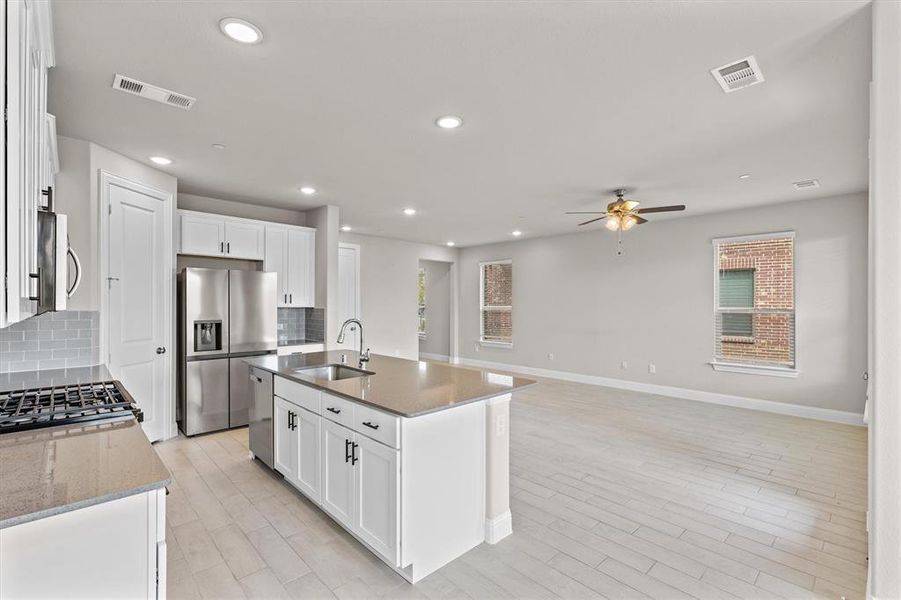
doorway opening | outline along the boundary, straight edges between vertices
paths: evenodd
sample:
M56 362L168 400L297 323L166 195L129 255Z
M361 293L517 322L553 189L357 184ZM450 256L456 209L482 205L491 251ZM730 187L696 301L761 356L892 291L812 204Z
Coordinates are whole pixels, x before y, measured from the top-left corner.
M451 355L451 336L452 284L452 263L428 260L419 260L417 295L417 310L419 345L419 359L449 362Z

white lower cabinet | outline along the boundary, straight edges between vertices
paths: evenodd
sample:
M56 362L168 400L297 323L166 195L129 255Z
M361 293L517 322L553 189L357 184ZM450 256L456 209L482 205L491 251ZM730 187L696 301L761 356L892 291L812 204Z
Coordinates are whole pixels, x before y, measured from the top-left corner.
M166 597L165 488L145 492L20 524L0 530L0 597L7 599L79 598L84 599L141 599L154 600ZM48 568L48 557L52 562Z
M298 436L292 427L294 411L300 408L275 395L274 400L273 422L274 436L274 468L292 483L296 483L298 448Z
M296 476L296 486L314 502L320 503L320 481L321 477L320 442L320 416L303 408L297 408L295 415L295 432L298 438L296 460L297 467Z
M346 428L327 419L321 419L322 439L322 489L321 504L323 508L345 527L352 528L354 512L354 473L351 467L352 442L353 432Z
M386 557L394 564L399 563L399 512L398 508L399 486L399 452L365 436L354 433L352 468L354 477L354 514L352 530L376 551Z

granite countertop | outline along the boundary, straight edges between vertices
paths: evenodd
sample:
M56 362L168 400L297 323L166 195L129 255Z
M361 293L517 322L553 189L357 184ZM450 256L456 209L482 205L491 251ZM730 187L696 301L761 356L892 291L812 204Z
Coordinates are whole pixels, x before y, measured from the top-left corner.
M318 380L301 374L298 369L341 363L341 355L347 355L347 366L357 368L359 353L349 351L329 351L285 356L268 355L244 359L248 364L292 380L314 386L327 392L405 417L414 417L497 396L532 385L534 381L509 375L440 363L417 361L372 354L371 361L363 368L374 373L366 376L335 381Z
M0 435L0 529L163 487L170 483L170 475L135 419L130 418L120 421L52 427Z
M96 365L96 366L36 371L6 373L0 374L0 391L6 391L95 382L108 381L113 379L105 365Z
M84 423L43 428L0 435L0 529L155 489L169 485L170 475L134 417L128 416L114 421ZM105 364L89 367L0 374L0 391L7 391L113 380Z

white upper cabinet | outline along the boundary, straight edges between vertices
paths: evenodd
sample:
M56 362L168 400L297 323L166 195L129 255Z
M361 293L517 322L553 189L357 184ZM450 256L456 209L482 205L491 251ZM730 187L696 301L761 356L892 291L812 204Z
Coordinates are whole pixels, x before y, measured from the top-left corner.
M265 230L264 226L256 222L231 220L226 220L225 225L225 245L226 255L233 258L251 259L259 260L264 258L264 242Z
M5 143L0 151L3 192L1 210L7 217L0 231L0 248L6 256L4 302L0 302L0 328L22 320L36 313L36 304L28 298L35 295L37 255L37 210L46 204L45 198L50 197L55 153L54 131L48 131L47 106L47 72L54 64L50 4L48 0L34 0L27 2L5 0L0 5L0 30L4 31L4 43L0 45L0 63L6 65L4 83L0 93L7 116Z
M180 223L180 254L259 260L264 259L265 227L264 222L190 211L179 211Z
M181 226L180 230L181 236L181 254L187 254L209 256L223 256L225 252L225 223L222 218L210 215L183 212L180 214Z
M278 273L279 307L314 307L315 300L315 229L293 226L266 225L264 270Z

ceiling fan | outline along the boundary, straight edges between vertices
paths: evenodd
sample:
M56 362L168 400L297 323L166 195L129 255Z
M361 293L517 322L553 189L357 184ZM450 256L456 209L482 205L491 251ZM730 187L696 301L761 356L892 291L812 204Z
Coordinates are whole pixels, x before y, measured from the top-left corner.
M628 200L624 199L627 189L618 189L613 191L617 195L617 200L608 204L605 211L569 212L565 214L596 214L603 215L578 224L580 226L587 225L606 218L605 226L608 230L619 232L619 245L618 254L622 255L622 232L627 231L636 225L648 222L640 215L644 214L679 211L685 210L685 205L676 205L656 207L639 208L639 202L635 200Z

